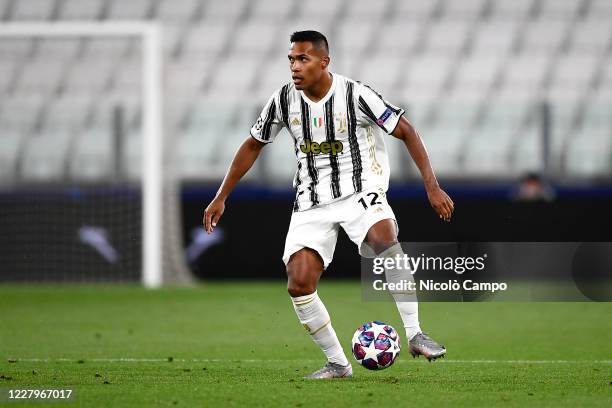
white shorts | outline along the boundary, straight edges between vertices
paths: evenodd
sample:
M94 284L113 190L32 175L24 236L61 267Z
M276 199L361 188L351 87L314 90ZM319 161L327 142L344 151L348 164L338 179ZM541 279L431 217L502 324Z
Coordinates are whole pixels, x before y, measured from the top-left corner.
M370 257L375 255L363 242L370 228L376 223L385 219L394 219L397 233L399 231L394 213L388 203L383 189L373 189L345 197L327 204L319 205L304 211L293 212L286 240L283 259L286 266L292 254L303 248L310 248L318 252L322 259L325 270L332 261L340 226L342 227L352 241L358 246L360 255Z

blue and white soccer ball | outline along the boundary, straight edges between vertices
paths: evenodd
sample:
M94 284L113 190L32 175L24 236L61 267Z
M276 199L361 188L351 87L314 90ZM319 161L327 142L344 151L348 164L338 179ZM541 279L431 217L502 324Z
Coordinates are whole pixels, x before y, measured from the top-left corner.
M368 322L359 327L355 333L352 340L352 352L357 362L366 368L372 370L376 370L388 368L394 363L400 352L400 338L397 332L392 326L378 321Z

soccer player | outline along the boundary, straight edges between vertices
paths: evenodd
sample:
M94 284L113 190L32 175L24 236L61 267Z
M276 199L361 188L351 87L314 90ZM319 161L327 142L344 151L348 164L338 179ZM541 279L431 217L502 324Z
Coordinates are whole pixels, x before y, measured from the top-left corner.
M403 116L404 111L391 104L367 86L328 70L330 60L328 42L324 35L315 31L297 31L290 36L291 47L288 57L292 81L274 92L250 131L250 135L239 148L215 197L205 210L203 220L206 231L212 233L224 211L225 201L237 183L252 166L264 146L273 142L280 129L284 126L293 138L297 167L293 183L296 193L292 216L286 240L283 257L288 277L288 290L298 319L328 359L324 367L305 378L335 378L352 376L352 370L334 330L328 313L317 293L317 282L332 259L340 226L364 255L368 248L378 256L395 258L403 253L397 237L398 229L394 214L386 199L389 177L389 168L384 135L389 134L403 141L421 173L430 203L441 219L449 222L454 208L453 201L440 187L431 167L426 150L418 133ZM422 355L431 360L443 356L447 350L420 330L417 300L398 294L393 296L405 327L410 352L413 356Z

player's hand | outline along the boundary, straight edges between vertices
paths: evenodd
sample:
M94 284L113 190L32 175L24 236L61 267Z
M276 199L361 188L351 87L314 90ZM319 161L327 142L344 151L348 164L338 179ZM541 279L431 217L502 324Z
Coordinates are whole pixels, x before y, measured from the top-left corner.
M203 221L204 226L205 230L208 234L212 233L223 213L225 209L225 204L223 199L215 198L206 208L204 212Z
M454 209L454 203L450 197L446 194L447 193L438 186L430 191L426 191L431 205L442 220L449 222L453 213Z

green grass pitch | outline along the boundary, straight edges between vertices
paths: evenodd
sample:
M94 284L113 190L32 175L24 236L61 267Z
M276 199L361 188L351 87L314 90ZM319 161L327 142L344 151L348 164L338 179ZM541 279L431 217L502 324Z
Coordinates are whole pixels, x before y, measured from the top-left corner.
M354 365L354 378L321 382L302 380L302 376L322 366L323 356L297 321L283 283L266 283L207 284L196 288L174 288L152 291L130 286L0 286L0 389L6 395L8 388L39 388L74 389L74 399L53 406L127 406L281 407L404 406L495 406L512 407L535 406L612 406L612 303L424 303L420 308L422 327L448 347L447 359L429 363L423 358L415 360L404 350L394 367L375 373ZM359 283L322 282L319 291L331 314L334 326L348 353L353 332L365 320L383 320L401 329L401 322L393 303L361 302ZM0 402L9 406L24 406L23 402ZM31 402L31 406L43 407L42 402Z

